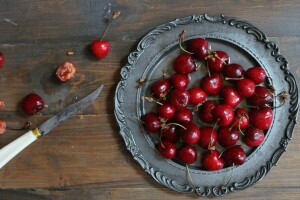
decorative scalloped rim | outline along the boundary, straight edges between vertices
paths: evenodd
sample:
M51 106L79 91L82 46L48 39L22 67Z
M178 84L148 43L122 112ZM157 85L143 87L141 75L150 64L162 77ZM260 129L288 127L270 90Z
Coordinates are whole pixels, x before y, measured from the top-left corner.
M268 40L265 34L257 28L247 22L230 17L225 17L224 15L216 16L211 16L207 14L201 15L194 15L172 21L161 25L147 34L139 43L136 50L128 55L128 62L121 70L121 80L116 88L115 99L115 116L120 127L120 132L125 142L127 149L132 155L135 160L140 164L144 171L151 175L156 181L176 191L185 193L192 192L196 192L202 196L207 196L212 194L217 196L221 196L228 193L244 189L249 187L261 180L269 172L272 167L276 165L281 155L286 151L288 143L292 138L292 134L296 121L298 110L298 90L295 78L294 77L289 70L287 59L280 54L279 47L273 42ZM126 88L126 80L130 77L131 72L134 68L137 61L146 48L150 46L155 40L156 36L172 29L179 25L184 25L192 23L201 23L203 20L214 23L221 23L245 30L246 33L254 35L257 41L263 43L267 49L271 49L271 56L280 64L280 68L283 72L285 76L285 80L289 86L289 90L288 92L290 96L289 121L285 131L284 137L281 139L280 146L274 153L271 159L252 176L239 183L233 183L225 188L215 187L197 187L195 191L190 185L181 185L170 179L159 172L155 171L149 164L140 152L138 147L135 142L130 129L127 125L125 118L123 107L123 99Z

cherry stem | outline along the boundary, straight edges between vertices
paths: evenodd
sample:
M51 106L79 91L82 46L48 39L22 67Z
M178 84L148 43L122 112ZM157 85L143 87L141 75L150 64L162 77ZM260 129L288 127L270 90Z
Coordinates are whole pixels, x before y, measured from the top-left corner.
M156 103L160 105L164 105L162 103L158 101L151 97L142 96L141 98L144 100L148 100L147 101Z
M133 118L137 120L141 123L145 124L145 122L135 116L132 116Z
M224 189L222 190L226 189L226 188L230 182L233 176L234 168L235 168L235 164L233 163L232 167L233 167L231 171L231 174L229 179L225 185L221 186L221 189Z
M212 146L213 139L212 136L213 132L216 128L216 126L218 122L220 119L221 118L219 118L214 125L213 129L210 136L210 141L208 146L208 150L215 150L215 146Z
M228 146L230 147L225 148L220 154L218 158L222 158L221 157L225 151L226 151L233 146Z
M282 92L275 96L275 98L276 98L280 97L282 100L279 106L277 106L273 107L267 104L265 104L266 107L275 108L279 108L283 106L286 102L288 99L288 93L285 91Z
M160 142L161 146L165 149L166 147L163 145L162 140L162 130L164 129L161 129L160 134Z
M195 61L196 66L195 71L198 71L202 65L203 63L201 61L199 66Z
M111 25L112 21L113 21L119 17L121 13L120 11L114 11L112 14L112 19L109 20L105 30L102 35L100 40L102 41L103 40Z
M192 189L193 188L195 193L199 196L201 195L196 191L196 188L192 178L190 172L188 165L186 163L186 170L188 182L192 185Z
M178 35L179 39L179 45L181 50L189 54L195 54L191 52L190 52L183 48L182 44L184 40L185 36L185 33L188 31L185 29L183 29L181 33Z
M167 123L169 124L165 124L165 126L171 125L175 125L180 127L184 129L185 130L186 130L188 129L180 124L176 123ZM163 126L163 128L164 128L164 127Z
M225 66L226 65L228 64L224 61L223 61L224 60L220 58L217 54L218 53L214 53L214 55L212 55L222 61L222 62Z
M210 69L209 71L208 65L208 61L206 59L206 66L209 77L211 76Z
M244 77L236 78L225 77L224 79L227 80L240 80L244 79Z

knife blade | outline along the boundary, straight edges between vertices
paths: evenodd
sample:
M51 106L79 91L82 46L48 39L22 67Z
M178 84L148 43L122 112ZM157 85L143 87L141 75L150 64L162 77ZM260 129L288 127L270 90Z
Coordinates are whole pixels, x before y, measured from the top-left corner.
M59 112L43 123L39 127L29 131L18 138L7 145L0 149L0 169L14 157L33 142L38 138L48 133L53 129L68 119L79 111L90 105L97 97L101 92L103 88L103 84L101 86L91 93L79 101L71 105Z

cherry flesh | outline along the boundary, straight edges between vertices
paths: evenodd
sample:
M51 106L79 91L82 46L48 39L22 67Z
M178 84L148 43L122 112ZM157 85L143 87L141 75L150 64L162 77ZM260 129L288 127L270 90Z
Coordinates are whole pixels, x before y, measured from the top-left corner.
M147 132L152 133L159 132L159 131L161 128L162 123L161 122L158 115L154 113L150 112L152 113L148 113L141 118L143 119L141 119L143 122L144 127Z
M0 119L0 135L5 133L6 131L6 122Z
M5 58L3 54L3 53L0 52L0 70L2 68L5 60Z
M73 77L76 72L76 67L74 63L68 61L64 63L59 66L56 72L56 76L59 81L64 82L68 81L69 80Z

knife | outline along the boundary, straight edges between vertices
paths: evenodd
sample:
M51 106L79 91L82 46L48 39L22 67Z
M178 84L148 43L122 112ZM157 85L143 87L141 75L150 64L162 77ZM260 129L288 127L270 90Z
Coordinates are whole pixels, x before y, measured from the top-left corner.
M29 131L15 140L10 143L1 149L0 150L0 169L14 157L38 138L41 136L45 135L60 124L67 120L68 119L76 113L91 104L101 92L103 88L103 84L101 86L90 94L79 101L71 105L59 112L43 123L38 127L34 129Z

